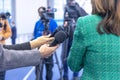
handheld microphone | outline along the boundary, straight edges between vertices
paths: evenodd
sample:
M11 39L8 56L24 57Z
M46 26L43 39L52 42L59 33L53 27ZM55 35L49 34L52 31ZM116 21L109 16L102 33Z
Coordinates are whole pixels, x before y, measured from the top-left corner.
M67 34L63 31L60 31L58 32L54 35L55 39L50 45L50 47L54 46L61 43L67 38Z
M64 30L62 26L59 26L50 36L50 37L54 37L54 35L58 32L62 30L63 32Z

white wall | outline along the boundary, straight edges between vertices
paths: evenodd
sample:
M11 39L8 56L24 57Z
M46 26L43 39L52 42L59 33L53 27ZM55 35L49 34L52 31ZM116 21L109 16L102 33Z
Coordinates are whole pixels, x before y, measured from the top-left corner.
M92 11L91 0L76 0L74 1L78 2L81 7L89 14L91 14Z
M35 23L39 18L37 10L40 6L47 6L47 0L16 0L16 21L17 33L20 34L28 33L32 33L34 28Z

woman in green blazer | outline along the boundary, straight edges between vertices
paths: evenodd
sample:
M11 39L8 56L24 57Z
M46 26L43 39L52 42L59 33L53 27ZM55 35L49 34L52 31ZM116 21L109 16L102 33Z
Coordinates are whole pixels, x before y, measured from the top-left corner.
M80 80L120 80L120 0L91 0L92 6L92 15L87 16L79 18L77 22L77 26L75 31L74 34L73 44L72 45L69 56L68 57L68 64L71 70L77 72L81 70L83 67L83 73Z

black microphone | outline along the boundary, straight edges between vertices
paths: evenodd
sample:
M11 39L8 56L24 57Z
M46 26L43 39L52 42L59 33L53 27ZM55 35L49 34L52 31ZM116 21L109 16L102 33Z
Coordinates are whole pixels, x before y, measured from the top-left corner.
M50 44L50 47L55 46L58 44L62 43L67 37L67 36L66 32L62 31L57 32L54 36L55 40Z
M54 35L58 32L62 30L63 31L64 30L62 26L59 26L50 36L50 37L54 37Z

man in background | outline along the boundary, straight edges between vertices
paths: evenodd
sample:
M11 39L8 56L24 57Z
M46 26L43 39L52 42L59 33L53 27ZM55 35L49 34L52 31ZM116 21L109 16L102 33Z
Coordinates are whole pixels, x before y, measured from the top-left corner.
M69 34L69 38L64 41L62 45L62 57L63 71L64 71L63 76L63 80L69 80L68 75L68 69L67 60L66 60L68 56L72 43L73 38L73 34L76 26L76 22L79 17L87 15L87 14L84 9L81 8L78 3L74 0L67 0L67 3L65 7L64 16L64 22L63 26L64 28L68 33ZM78 80L78 73L77 72L73 72L73 80Z
M49 15L49 12L47 12L48 10L47 11L45 7L41 7L39 8L38 9L38 13L40 17L40 18L36 23L34 29L34 39L35 39L40 36L45 35L46 35L50 34L54 32L57 26L57 24L55 20ZM52 73L53 63L53 55L52 55L46 59L44 58L40 63L37 67L36 65L36 80L43 80L42 76L43 74L43 64L45 64L46 72L46 79L44 80L52 80L53 72Z
M12 33L11 40L12 44L16 44L17 32L16 26L14 21L12 21L11 25L11 29Z

